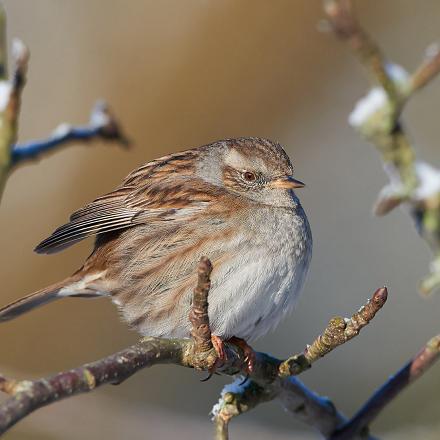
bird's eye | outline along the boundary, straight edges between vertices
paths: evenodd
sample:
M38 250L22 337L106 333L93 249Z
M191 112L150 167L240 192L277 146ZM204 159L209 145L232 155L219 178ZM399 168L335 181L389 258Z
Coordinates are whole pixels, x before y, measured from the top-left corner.
M243 178L248 182L254 182L256 180L256 176L255 173L248 171L244 171L243 174Z

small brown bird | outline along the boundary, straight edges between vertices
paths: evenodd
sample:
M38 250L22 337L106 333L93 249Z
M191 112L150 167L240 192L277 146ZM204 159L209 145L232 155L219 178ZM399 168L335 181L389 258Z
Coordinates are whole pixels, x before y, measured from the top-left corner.
M287 155L279 144L261 138L240 138L220 141L194 149L166 156L142 166L130 174L119 187L75 212L68 223L62 226L36 247L35 252L49 254L60 251L89 236L96 235L94 250L80 269L67 279L13 302L0 310L0 321L6 321L34 308L63 297L82 297L87 298L107 296L117 305L125 321L143 335L170 337L190 337L189 313L193 288L196 283L196 267L201 256L206 255L213 263L212 284L209 296L209 315L212 333L223 340L235 337L249 341L268 333L294 305L303 284L311 258L312 238L307 218L293 190L305 186L293 177L293 168Z

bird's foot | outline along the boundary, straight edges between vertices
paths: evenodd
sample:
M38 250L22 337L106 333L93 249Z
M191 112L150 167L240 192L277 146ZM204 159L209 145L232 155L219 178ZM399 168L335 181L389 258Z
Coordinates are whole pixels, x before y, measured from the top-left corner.
M256 354L252 347L248 345L245 340L237 337L232 337L227 341L241 348L245 356L245 360L246 368L245 372L248 376L253 373L255 367L256 359Z
M246 367L244 371L246 374L246 380L253 372L255 367L256 359L256 354L252 347L248 345L245 340L237 337L233 337L225 341L239 347L243 352L245 356L244 360ZM210 379L216 372L219 367L227 360L227 356L225 348L225 342L220 337L215 335L211 335L211 340L214 348L217 354L217 358L214 364L209 370L209 376L201 381L206 381Z
M217 356L216 360L212 366L208 371L209 374L206 378L201 380L203 382L207 381L215 374L217 370L227 359L227 357L225 349L224 342L220 337L215 335L211 335L212 344L216 352Z

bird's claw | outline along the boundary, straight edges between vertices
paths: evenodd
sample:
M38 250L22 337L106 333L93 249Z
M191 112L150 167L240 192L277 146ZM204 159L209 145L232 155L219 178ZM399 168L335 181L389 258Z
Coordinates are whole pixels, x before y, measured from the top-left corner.
M244 355L244 361L246 368L244 369L245 377L243 384L255 370L256 356L255 352L252 347L248 345L246 341L237 337L233 337L226 341L237 346L243 351ZM201 380L203 382L207 381L215 374L217 370L227 359L225 347L225 343L219 336L212 335L211 340L214 348L217 354L217 358L215 362L208 372L209 373L207 377Z
M217 354L217 358L213 365L208 371L208 376L200 381L205 382L209 380L216 373L218 368L227 360L227 357L224 345L224 341L220 337L213 335L211 335L212 344Z
M221 338L215 335L211 335L211 340L214 348L217 354L218 360L222 362L222 363L226 361L227 359L224 342Z
M236 337L232 337L227 341L239 347L243 352L245 356L244 360L246 367L245 371L246 375L246 379L254 372L256 360L256 356L255 352L252 347L248 345L246 341L240 338Z

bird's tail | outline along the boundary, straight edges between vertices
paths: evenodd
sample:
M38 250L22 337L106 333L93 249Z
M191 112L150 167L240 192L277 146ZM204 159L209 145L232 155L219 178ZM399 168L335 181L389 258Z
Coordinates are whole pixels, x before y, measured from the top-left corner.
M73 274L73 276L35 292L21 298L7 305L0 309L0 322L7 321L12 319L36 308L61 298L66 297L86 297L90 298L103 295L93 289L85 287L80 278Z

